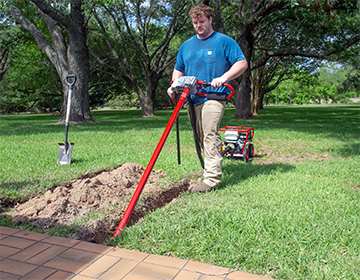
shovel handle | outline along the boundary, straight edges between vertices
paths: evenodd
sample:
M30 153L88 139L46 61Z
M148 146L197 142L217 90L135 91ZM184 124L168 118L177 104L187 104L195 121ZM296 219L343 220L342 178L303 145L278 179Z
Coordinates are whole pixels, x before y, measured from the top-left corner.
M66 76L66 81L69 86L69 90L67 104L67 108L65 124L66 126L67 127L69 123L70 115L71 101L73 88L71 87L75 84L76 80L76 76L75 74L71 74ZM67 133L66 134L67 136ZM66 140L65 141L66 143Z
M66 76L66 80L67 84L71 87L75 84L76 80L76 76L75 74L71 74Z

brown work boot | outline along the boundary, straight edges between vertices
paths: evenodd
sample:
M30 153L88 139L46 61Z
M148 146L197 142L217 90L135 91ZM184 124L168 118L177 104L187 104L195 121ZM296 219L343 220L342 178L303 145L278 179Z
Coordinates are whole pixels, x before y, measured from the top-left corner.
M190 189L189 192L191 193L204 192L209 191L213 188L212 187L203 182L201 182L201 183Z

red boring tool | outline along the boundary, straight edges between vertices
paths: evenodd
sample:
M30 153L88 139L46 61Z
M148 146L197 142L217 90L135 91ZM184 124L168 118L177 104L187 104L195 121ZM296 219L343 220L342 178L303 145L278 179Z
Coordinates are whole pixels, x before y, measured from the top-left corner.
M121 234L127 223L137 202L149 176L160 153L165 142L176 119L182 107L186 103L187 97L191 94L198 94L202 96L206 96L206 94L201 93L197 92L197 89L210 86L212 83L197 80L196 77L190 76L184 76L177 79L173 82L172 87L173 91L180 92L182 91L178 102L163 133L159 142L149 162L139 183L127 208L117 228L113 237L115 237L120 234ZM231 89L232 93L228 98L232 96L234 92L233 88L228 84L223 84Z

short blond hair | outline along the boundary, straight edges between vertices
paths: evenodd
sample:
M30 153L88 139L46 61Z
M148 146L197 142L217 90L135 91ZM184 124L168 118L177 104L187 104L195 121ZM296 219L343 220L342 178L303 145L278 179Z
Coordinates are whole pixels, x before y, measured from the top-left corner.
M213 16L212 9L208 6L204 4L200 4L192 8L189 13L190 18L195 18L205 16L209 19L209 18Z

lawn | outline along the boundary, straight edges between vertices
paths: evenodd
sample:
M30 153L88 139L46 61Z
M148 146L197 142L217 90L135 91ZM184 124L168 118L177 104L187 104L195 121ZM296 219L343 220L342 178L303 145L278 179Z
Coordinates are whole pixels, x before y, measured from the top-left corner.
M248 121L232 119L236 110L227 108L221 125L234 126L253 126L255 131L254 143L256 155L252 161L247 163L238 160L223 159L223 179L219 188L205 194L192 194L184 193L167 205L147 215L114 240L108 240L109 244L156 254L189 259L268 276L278 279L360 279L360 103L345 105L267 106L254 120ZM0 116L0 171L0 194L2 205L27 199L56 185L73 180L83 174L111 168L130 162L147 165L172 111L156 111L157 118L138 119L139 111L133 110L94 113L93 117L100 123L70 125L68 141L75 142L71 166L56 165L58 143L64 140L64 126L53 125L59 117L48 115L20 115ZM154 167L165 171L169 181L177 181L201 169L195 150L186 111L180 111L181 165L177 165L176 138L175 130L171 132ZM7 219L1 219L3 224L9 226Z

